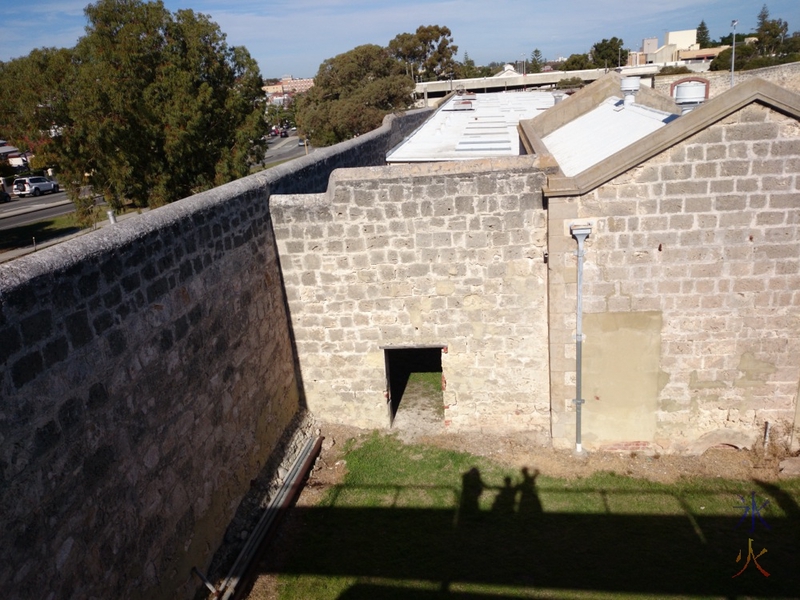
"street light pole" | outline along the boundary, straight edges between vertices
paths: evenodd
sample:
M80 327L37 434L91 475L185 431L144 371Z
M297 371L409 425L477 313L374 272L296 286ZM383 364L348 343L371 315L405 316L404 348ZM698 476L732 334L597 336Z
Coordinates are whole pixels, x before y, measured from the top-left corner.
M735 42L736 44L735 35L735 30L739 20L733 20L731 24L732 28L732 47L731 70L731 75L730 86L733 87L734 85L735 55Z

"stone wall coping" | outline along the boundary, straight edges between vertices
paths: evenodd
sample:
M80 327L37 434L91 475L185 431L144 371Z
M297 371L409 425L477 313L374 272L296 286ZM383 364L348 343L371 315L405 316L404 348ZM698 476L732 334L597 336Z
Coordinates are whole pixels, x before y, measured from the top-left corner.
M68 268L91 257L105 253L141 238L155 231L166 228L196 214L224 203L235 197L247 194L256 194L268 198L268 184L273 178L263 173L254 174L141 214L132 219L128 219L52 246L0 265L0 293L43 275Z
M594 166L573 177L550 176L544 192L548 197L584 195L612 179L752 103L758 102L795 118L800 118L800 95L760 78L752 78L738 85L670 123L652 134L641 139Z
M425 163L406 163L375 167L361 167L342 169L338 169L332 174L331 181L370 180L389 181L395 179L436 175L448 175L468 174L472 175L483 172L490 173L501 171L514 171L539 169L539 158L531 155L521 155L519 156L486 158L464 161Z
M391 131L393 121L398 115L391 114L384 117L381 127L358 137L329 147L321 148L312 154L261 172L256 173L141 214L137 216L43 249L0 265L0 296L5 292L40 276L68 268L87 259L113 250L156 231L164 229L182 221L193 215L219 206L237 197L249 196L255 199L269 200L271 185L316 163L323 163L339 155L347 153ZM429 107L406 112L410 115L433 111Z

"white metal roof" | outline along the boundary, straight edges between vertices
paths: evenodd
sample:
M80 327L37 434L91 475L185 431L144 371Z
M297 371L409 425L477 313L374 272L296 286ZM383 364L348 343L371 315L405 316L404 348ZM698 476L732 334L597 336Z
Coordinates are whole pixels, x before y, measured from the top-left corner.
M419 128L410 136L387 154L387 162L392 163L449 161L519 155L519 138L517 127L520 120L531 119L555 103L551 92L509 92L478 94L468 94L451 98Z
M602 161L633 143L666 125L679 116L633 103L625 106L621 98L612 96L603 101L598 107L580 116L544 137L542 141L558 163L564 175L571 177Z

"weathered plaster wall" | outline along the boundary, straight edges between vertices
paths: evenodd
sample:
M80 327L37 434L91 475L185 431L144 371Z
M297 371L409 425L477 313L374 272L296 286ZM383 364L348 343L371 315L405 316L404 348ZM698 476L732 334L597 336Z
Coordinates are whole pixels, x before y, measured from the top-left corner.
M584 294L585 323L599 315L620 313L623 321L639 313L661 315L660 348L641 346L652 357L657 353L658 373L639 383L632 377L629 397L641 396L643 402L656 402L656 428L643 427L640 440L670 450L699 450L716 443L743 444L761 435L765 420L773 424L781 442L788 442L789 429L794 422L800 367L800 181L800 126L797 121L760 105L751 105L580 198L550 198L550 250L551 362L553 370L554 442L567 446L574 440L574 376L575 244L566 227L571 222L593 220L595 227L587 241ZM615 407L630 401L623 388L613 397L594 397L588 390L605 387L626 368L628 352L600 327L590 327L583 347L620 367L593 373L585 384L586 413L611 414ZM586 442L595 446L633 440L608 428Z
M375 427L388 426L383 346L447 345L442 364L447 386L444 395L446 424L455 429L529 429L549 438L549 407L547 353L547 312L544 259L545 218L540 191L544 177L530 157L510 159L336 171L327 195L272 196L271 208L307 401L313 413L323 419Z
M381 128L358 139L198 195L0 266L0 529L4 543L0 549L0 576L9 598L191 598L200 582L189 573L192 566L205 570L251 480L274 453L284 453L276 444L303 404L268 208L270 190L324 189L334 167L384 164L385 152L417 126L426 113L418 111L402 118L389 117Z

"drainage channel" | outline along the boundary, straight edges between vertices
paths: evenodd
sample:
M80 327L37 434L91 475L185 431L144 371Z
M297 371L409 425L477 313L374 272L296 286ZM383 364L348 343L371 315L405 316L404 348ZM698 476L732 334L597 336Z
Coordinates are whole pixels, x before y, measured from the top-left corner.
M248 571L276 521L289 507L299 494L305 478L321 449L323 437L319 436L315 438L309 438L294 463L277 494L272 498L227 576L218 589L197 569L193 567L193 572L199 577L216 598L227 600L237 598L236 594L243 589L242 583L248 580Z

